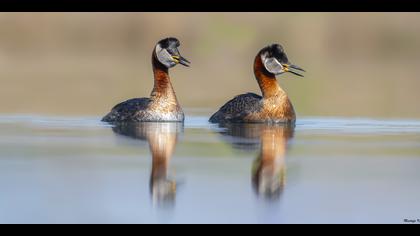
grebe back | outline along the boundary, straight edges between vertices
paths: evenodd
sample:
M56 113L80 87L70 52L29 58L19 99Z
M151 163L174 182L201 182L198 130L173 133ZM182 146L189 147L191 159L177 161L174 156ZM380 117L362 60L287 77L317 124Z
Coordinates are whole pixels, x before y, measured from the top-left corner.
M101 121L112 123L121 122L184 122L184 114L180 105L179 104L170 80L168 69L180 64L188 67L190 62L179 54L178 47L180 46L180 42L175 38L170 37L159 41L155 47L152 54L152 63L154 75L154 86L150 98L137 98L131 99L116 105L112 109Z
M239 95L229 101L218 110L209 120L212 123L294 123L296 119L295 111L291 102L285 91L279 85L276 80L276 76L288 72L300 76L304 76L293 70L305 71L303 69L290 63L281 45L277 44L272 44L260 50L254 61L254 73L262 92L262 96L252 93Z

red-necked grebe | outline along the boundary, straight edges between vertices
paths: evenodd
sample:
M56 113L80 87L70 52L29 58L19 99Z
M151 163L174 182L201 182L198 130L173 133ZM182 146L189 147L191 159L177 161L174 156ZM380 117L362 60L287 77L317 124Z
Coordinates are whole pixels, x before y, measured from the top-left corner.
M128 100L117 105L112 109L110 113L105 116L102 121L111 123L122 122L184 122L184 114L179 104L169 77L168 70L178 64L180 64L188 67L190 62L179 54L178 47L180 46L180 42L175 38L170 37L159 41L155 47L152 54L152 61L154 76L154 86L150 98L136 98Z
M292 104L287 94L276 81L276 76L281 74L287 72L303 77L304 76L292 70L304 71L303 69L290 63L281 45L277 44L272 44L262 49L257 55L254 62L254 73L257 80L263 96L252 93L239 95L229 101L223 106L208 120L213 123L249 123L294 123L296 119L296 115Z

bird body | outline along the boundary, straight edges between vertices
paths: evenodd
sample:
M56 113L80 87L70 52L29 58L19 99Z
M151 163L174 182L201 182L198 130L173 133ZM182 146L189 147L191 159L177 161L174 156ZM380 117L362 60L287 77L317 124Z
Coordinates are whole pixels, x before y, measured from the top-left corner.
M281 46L274 44L263 49L256 55L254 62L254 73L260 88L262 92L262 96L252 93L239 95L229 101L218 110L209 120L212 123L224 123L228 122L237 123L294 123L296 119L296 114L293 106L286 92L281 88L276 79L276 74L280 74L286 72L291 72L298 75L298 73L290 71L289 67L303 71L303 69L289 63L288 59Z
M103 118L102 121L107 122L142 122L180 122L184 120L184 114L181 107L175 103L169 103L165 101L153 100L149 98L134 98L121 103L115 106L110 113Z
M178 40L174 38L168 38L160 41L156 46L152 54L152 63L154 75L154 87L149 98L136 98L128 100L117 105L102 119L102 121L111 123L122 122L184 122L184 113L178 101L169 76L169 68L173 67L177 64L181 64L187 67L189 62L179 54L177 47L180 45Z

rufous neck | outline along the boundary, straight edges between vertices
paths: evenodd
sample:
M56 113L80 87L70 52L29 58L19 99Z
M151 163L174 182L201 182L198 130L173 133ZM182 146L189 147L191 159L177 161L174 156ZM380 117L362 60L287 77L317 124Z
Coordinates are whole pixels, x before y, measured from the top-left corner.
M177 103L177 99L173 88L171 82L169 75L168 68L163 65L158 61L154 55L152 57L152 61L154 77L154 87L151 96L152 100L154 97L155 99L162 98L172 100Z
M255 59L254 64L254 73L264 98L266 99L274 97L281 95L285 93L278 83L274 74L271 73L266 70L261 59L261 56L258 54Z

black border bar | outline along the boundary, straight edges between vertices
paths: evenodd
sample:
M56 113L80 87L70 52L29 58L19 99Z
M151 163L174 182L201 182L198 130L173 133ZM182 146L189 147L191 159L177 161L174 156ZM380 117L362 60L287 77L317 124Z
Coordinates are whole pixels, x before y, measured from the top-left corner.
M356 11L369 12L383 11L388 12L411 12L420 11L420 1L414 0L311 0L301 0L297 1L291 0L4 0L0 2L0 11L12 11L16 12L29 11L37 11L50 12L55 11L98 12L140 12L352 12Z

